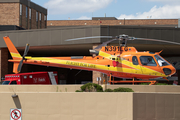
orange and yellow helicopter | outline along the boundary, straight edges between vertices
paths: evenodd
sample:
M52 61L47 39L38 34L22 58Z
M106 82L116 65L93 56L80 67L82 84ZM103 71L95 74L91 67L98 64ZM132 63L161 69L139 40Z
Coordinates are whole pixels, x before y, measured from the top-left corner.
M162 51L154 53L148 52L150 51L144 52L139 52L133 47L127 47L127 41L130 40L147 40L163 42L171 43L176 44L180 44L180 43L177 43L168 41L153 39L140 38L130 37L127 35L121 35L115 37L115 38L104 43L98 46L94 49L89 52L94 55L93 56L71 57L34 57L26 56L28 52L29 48L29 44L27 44L23 56L21 56L13 44L8 36L4 37L3 37L6 44L13 59L10 59L9 62L13 62L14 63L13 72L16 73L20 72L22 67L22 64L28 64L48 66L68 68L92 71L97 71L101 72L110 76L129 79L146 79L146 80L158 78L162 78L166 79L168 77L172 75L176 72L175 68L172 65L159 55ZM120 46L104 46L111 42L116 40L120 40L121 44ZM66 41L68 41L82 39L81 37L76 39L70 39ZM110 38L112 37L105 36L101 36L106 38ZM93 38L93 37L86 37L88 38L83 38L84 39ZM97 36L94 37L94 38L97 38Z

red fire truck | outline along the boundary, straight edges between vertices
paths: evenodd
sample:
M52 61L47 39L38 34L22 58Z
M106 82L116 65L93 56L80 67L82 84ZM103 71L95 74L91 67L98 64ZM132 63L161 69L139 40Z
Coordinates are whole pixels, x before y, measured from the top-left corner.
M5 81L4 79L2 84L5 85L14 85L18 84L16 85L27 84L25 85L29 84L27 85L32 84L42 84L46 85L48 84L57 85L58 83L58 79L57 72L55 71L51 71L53 72L37 72L23 73L13 74L9 74L5 75Z

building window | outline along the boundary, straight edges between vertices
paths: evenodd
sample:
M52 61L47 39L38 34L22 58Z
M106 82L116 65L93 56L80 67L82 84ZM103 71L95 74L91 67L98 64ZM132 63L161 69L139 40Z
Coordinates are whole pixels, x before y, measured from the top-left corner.
M22 4L20 4L20 16L19 20L20 18L19 22L21 22L19 24L22 28Z
M28 7L26 7L26 29L28 29Z
M36 26L38 30L38 21L39 17L38 19L39 15L38 17L38 12L36 12Z
M44 17L45 27L46 29L47 23L47 16L45 14Z
M26 7L26 18L28 18L28 7Z
M29 8L29 29L31 29L31 8Z
M22 15L22 4L20 4L20 15Z
M41 13L39 13L39 15L40 27L41 29L41 24L42 22L41 17Z

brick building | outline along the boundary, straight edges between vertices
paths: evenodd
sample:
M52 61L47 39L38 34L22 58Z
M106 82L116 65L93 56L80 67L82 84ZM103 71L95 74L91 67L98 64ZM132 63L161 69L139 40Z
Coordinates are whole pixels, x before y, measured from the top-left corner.
M177 26L178 24L178 19L117 19L114 17L93 17L92 20L49 20L47 21L47 25L48 27L55 26L87 26L94 25L92 26L100 25L104 25L115 26L119 25L122 26L126 25L137 26L169 26L167 27L172 26Z
M15 25L25 29L37 29L46 28L47 24L47 9L44 8L34 3L29 0L0 0L0 25Z

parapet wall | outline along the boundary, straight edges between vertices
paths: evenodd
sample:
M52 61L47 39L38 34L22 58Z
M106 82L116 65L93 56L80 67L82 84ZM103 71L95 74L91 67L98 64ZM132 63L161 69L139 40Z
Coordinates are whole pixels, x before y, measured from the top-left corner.
M154 93L92 93L58 92L15 92L18 97L12 98L13 92L0 92L0 120L8 120L10 117L10 108L18 108L22 110L22 119L25 120L180 120L180 110L179 108L180 94Z
M0 93L3 92L75 92L76 90L80 90L80 87L83 85L0 85ZM130 88L136 92L145 92L152 93L157 92L174 93L180 93L180 86L168 85L102 85L102 87L107 89L108 88L113 89L121 87L126 88Z
M180 100L180 94L176 94L160 93L133 93L133 120L180 120Z
M157 92L172 93L180 93L180 86L176 85L178 86L172 85L107 85L107 88L114 89L120 87L130 88L135 92L143 92L147 93L145 92L152 93Z
M128 20L48 20L47 22L47 26L80 26L89 25L87 26L92 25L108 25L112 26L117 25L178 25L178 19L136 19L132 20L126 19Z
M0 120L6 120L10 118L10 108L18 108L22 110L22 119L25 120L180 120L180 103L180 99L179 86L150 86L146 85L140 86L133 85L129 86L124 85L120 86L111 85L107 86L102 86L108 88L127 87L131 88L135 91L137 91L133 93L129 92L80 92L71 92L81 88L80 87L81 85L25 85L20 85L8 86L0 85ZM11 97L16 93L17 97ZM152 92L154 91L164 91L162 92ZM144 92L146 91L150 91L152 93ZM164 92L168 91L172 93Z
M27 92L23 93L21 92L15 93L19 96L17 98L13 98L10 96L14 93L10 92L12 93L0 93L0 120L8 120L10 117L10 109L13 108L21 108L22 110L22 119L25 120L132 120L133 115L133 108L132 101L133 93L115 93L111 94L105 93L61 93L53 92L49 93Z

